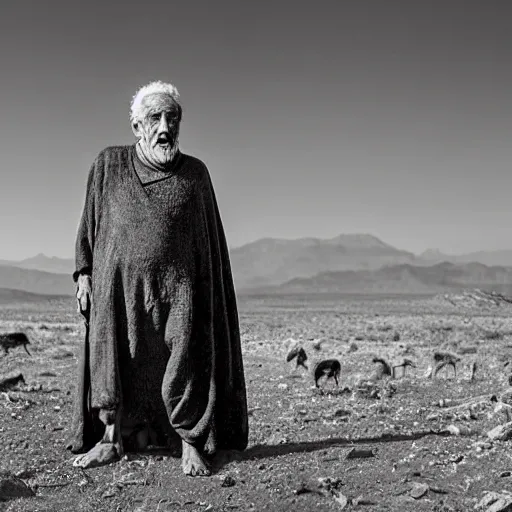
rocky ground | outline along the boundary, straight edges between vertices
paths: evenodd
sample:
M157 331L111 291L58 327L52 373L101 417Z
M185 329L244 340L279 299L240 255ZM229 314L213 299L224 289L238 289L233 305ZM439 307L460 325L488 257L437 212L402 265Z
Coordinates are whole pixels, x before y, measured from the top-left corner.
M182 476L178 454L162 453L129 454L113 466L84 470L72 467L72 455L65 450L79 348L85 332L71 300L37 305L1 305L0 332L24 331L30 339L30 358L21 347L0 358L0 375L22 373L26 382L0 393L0 496L0 510L11 511L274 511L459 511L480 510L497 512L512 509L512 441L508 441L508 378L512 368L504 365L512 356L512 306L506 299L475 292L430 298L320 297L241 297L239 305L250 414L250 445L244 453L217 458L213 477L198 479ZM315 389L310 371L315 361L331 357L339 358L342 366L340 387L328 380L321 390ZM416 363L406 375L365 383L376 367L374 355L398 364L405 356ZM443 368L436 379L426 377L435 349L455 351L461 358L455 379L451 368ZM309 372L285 361L290 345L302 344L308 355ZM473 362L479 363L473 381L470 370ZM502 431L488 433L502 424Z

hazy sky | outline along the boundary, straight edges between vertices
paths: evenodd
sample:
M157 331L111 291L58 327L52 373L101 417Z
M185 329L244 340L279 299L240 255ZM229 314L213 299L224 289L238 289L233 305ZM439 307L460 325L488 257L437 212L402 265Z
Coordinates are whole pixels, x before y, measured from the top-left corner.
M137 88L155 78L173 82L180 90L185 112L180 138L182 150L201 158L210 169L230 247L265 237L332 237L342 233L366 232L400 248L418 252L433 246L449 253L512 247L512 3L508 0L458 0L216 1L130 1L16 0L0 5L0 171L0 259L20 259L40 252L63 257L72 257L77 226L84 199L86 177L92 160L104 146L134 142L128 118L130 100Z

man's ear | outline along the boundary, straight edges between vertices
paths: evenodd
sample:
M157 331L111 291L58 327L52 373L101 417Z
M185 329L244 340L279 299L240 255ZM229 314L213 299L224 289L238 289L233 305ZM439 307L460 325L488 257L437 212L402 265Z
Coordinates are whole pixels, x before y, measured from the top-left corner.
M134 134L137 139L140 139L142 135L141 130L141 123L138 121L134 121L131 123L131 127Z

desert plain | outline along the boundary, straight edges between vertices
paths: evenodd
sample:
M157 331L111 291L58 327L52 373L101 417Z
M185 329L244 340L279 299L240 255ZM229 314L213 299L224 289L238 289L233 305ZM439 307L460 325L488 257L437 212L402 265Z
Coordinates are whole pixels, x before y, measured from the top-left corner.
M129 453L114 465L84 470L72 466L73 455L66 450L79 353L86 331L73 298L59 297L25 300L21 297L3 298L0 304L0 332L22 331L28 335L31 357L20 347L0 355L0 375L22 374L26 381L0 393L0 490L18 486L26 496L0 500L0 510L29 512L42 511L198 511L424 511L441 512L479 510L499 512L512 509L512 441L507 440L509 376L512 370L506 363L512 359L512 304L500 296L470 290L456 294L420 296L310 295L239 296L238 303L248 398L250 434L249 445L245 452L217 455L210 478L190 478L181 473L179 453L154 448L144 453ZM342 365L339 387L330 379L316 389L311 372L317 360L337 357ZM375 355L397 365L406 357L417 365L406 373L367 382L375 367ZM444 367L434 379L428 376L435 350L448 350L461 356L456 377L451 367ZM293 344L302 344L308 356L308 371L285 359ZM477 371L471 376L472 363L477 362Z

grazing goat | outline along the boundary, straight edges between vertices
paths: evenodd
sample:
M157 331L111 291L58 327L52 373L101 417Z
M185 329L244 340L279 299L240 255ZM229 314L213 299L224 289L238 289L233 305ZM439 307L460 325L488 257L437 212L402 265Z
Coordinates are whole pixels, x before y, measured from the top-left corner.
M383 376L387 375L391 377L393 376L393 371L391 366L387 360L381 357L375 356L372 360L373 363L379 364L378 368L373 372L369 379L369 380L374 381L380 380Z
M15 375L8 377L0 379L0 392L5 392L16 386L17 384L21 383L25 384L25 380L22 374L20 373Z
M403 371L402 376L406 376L406 368L409 366L413 368L417 368L415 364L412 360L408 358L404 358L402 362L402 363L393 366L392 370L393 378L396 378L396 374L395 369L398 368L402 367Z
M25 334L21 332L16 332L12 333L6 333L0 334L0 345L3 349L6 356L9 350L19 346L23 346L28 355L31 356L30 352L28 351L27 346L30 342Z
M455 354L450 352L443 352L435 351L433 357L436 364L435 368L432 375L434 378L440 370L444 367L448 365L452 366L454 370L454 375L456 379L457 374L456 367L457 363L461 361L461 358Z
M317 388L319 387L318 382L321 377L326 376L326 382L330 377L334 378L337 387L339 385L338 378L340 374L341 370L341 366L340 362L336 359L327 359L319 362L315 365L314 372L315 385Z
M290 350L290 351L287 356L286 361L289 362L293 360L295 358L297 358L296 367L302 366L303 367L307 370L309 369L305 363L308 358L306 353L302 346L297 346Z

